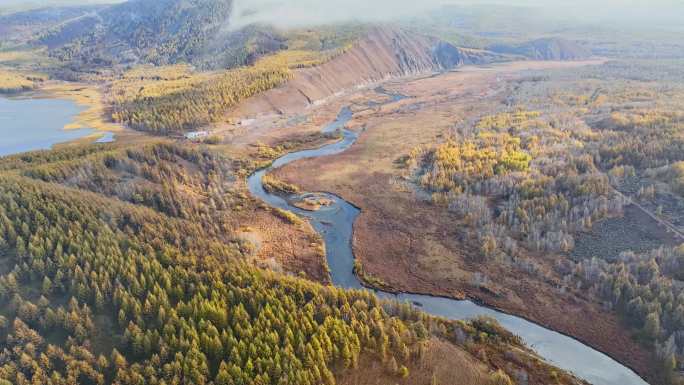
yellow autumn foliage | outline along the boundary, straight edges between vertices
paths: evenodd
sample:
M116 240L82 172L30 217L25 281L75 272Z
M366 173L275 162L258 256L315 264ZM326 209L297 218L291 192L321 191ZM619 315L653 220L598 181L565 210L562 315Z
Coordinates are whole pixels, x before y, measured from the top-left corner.
M275 87L290 79L292 74L287 66L272 61L264 62L259 61L256 65L218 72L196 73L188 66L180 65L159 68L151 67L133 69L112 84L112 90L114 109L112 116L113 120L126 124L136 129L165 134L195 129L219 121L228 110L246 98Z
M459 142L450 140L438 146L427 154L428 169L421 179L421 184L432 191L460 192L462 188L462 182L487 179L495 175L500 175L512 172L519 172L528 170L531 159L530 155L521 148L520 139L506 134L498 134L488 133L480 135L478 139Z
M0 93L16 93L31 90L36 87L36 82L43 81L44 77L37 75L29 75L11 71L0 69Z

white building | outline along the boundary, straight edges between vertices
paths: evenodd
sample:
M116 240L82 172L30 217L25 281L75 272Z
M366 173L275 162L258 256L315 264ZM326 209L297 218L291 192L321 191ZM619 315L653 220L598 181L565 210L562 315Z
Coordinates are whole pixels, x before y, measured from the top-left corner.
M195 140L207 137L210 133L207 131L195 131L193 132L189 132L184 135L186 139L193 140Z

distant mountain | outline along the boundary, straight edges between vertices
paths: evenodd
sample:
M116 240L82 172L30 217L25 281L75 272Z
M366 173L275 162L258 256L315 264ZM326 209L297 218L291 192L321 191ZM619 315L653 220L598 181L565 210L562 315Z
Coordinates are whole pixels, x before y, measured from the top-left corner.
M3 0L0 6L0 10L18 10L27 11L25 10L53 7L80 6L100 4L110 4L119 3L126 0Z
M268 26L251 26L237 30L231 28L230 23L234 0L130 0L126 2L107 6L82 7L34 11L11 15L14 25L27 25L26 29L34 34L39 30L39 36L33 40L34 44L47 46L51 56L67 64L70 70L78 71L118 65L191 63L200 69L209 70L234 67L252 63L259 57L288 48L288 39ZM560 39L541 39L518 45L494 45L488 50L465 50L435 38L432 42L432 58L446 68L466 64L479 64L505 60L504 55L514 55L543 60L574 60L590 56L589 52L572 42ZM37 29L21 20L45 20ZM407 56L405 65L411 67L413 58Z
M542 38L516 45L497 44L487 47L490 51L503 54L519 55L536 60L578 60L588 58L592 56L591 52L574 42L559 38Z
M45 32L35 43L48 46L52 56L70 64L77 69L124 64L150 63L160 65L182 62L191 63L201 69L211 69L228 68L251 63L259 57L288 47L288 40L281 34L266 26L250 26L236 31L228 24L233 10L233 0L131 0L124 3L116 4L62 23ZM484 62L501 61L499 54L481 51L465 51L444 42L437 44L437 39L432 39L433 58L447 67L465 64L480 64ZM409 67L413 58L407 57Z
M439 39L434 42L433 55L437 63L441 63L445 70L464 65L481 65L520 59L514 56L502 54L490 51L477 49L458 47L449 42Z
M111 6L60 25L46 32L37 42L47 45L54 57L82 66L121 64L151 63L160 65L178 62L189 62L205 68L231 67L249 62L256 56L283 48L283 40L267 29L248 28L238 32L230 32L227 25L232 8L232 0L133 0Z
M103 8L102 6L75 6L73 7L52 7L23 11L0 15L0 34L2 42L6 44L10 43L19 44L29 41L42 31L68 21L96 11Z

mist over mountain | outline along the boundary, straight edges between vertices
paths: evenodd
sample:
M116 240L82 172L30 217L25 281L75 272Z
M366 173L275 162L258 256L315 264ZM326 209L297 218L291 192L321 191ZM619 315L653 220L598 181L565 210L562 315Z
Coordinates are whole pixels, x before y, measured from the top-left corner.
M427 0L420 3L406 0L379 0L370 2L361 0L132 0L80 12L44 9L10 15L3 19L4 33L19 44L26 41L35 46L47 46L51 56L76 68L118 64L150 63L159 65L187 62L204 69L229 68L251 63L259 57L288 48L287 34L294 29L328 27L354 23L370 25L392 23L443 39L453 45L474 48L496 47L498 52L540 59L584 58L592 53L607 56L623 51L621 46L596 46L596 40L621 39L619 25L643 28L672 16L667 10L679 10L682 5L663 0L663 6L644 11L644 2L632 1L634 9L642 9L643 19L640 25L627 23L634 11L620 6L616 1L603 2L592 14L589 6L573 5L568 2L517 1L504 4L451 0ZM103 0L50 0L42 5L71 4L87 4ZM314 46L334 48L327 37L308 37L319 40ZM658 44L659 36L647 36L636 31L636 37L650 39ZM13 0L10 4L27 6L32 3ZM612 23L599 23L609 15L614 16ZM554 40L562 35L567 39L564 43Z
M435 10L443 6L483 7L509 9L516 7L524 7L523 14L517 13L508 16L514 17L533 12L542 16L576 24L599 23L609 27L623 27L640 28L681 26L681 18L684 13L684 2L672 0L658 0L654 1L638 0L613 0L594 2L588 0L570 1L526 0L507 1L437 0L426 0L418 2L409 0L378 0L374 1L354 0L236 0L231 18L231 28L239 28L252 23L260 23L282 28L312 26L330 23L358 21L391 21Z
M302 27L333 23L359 21L390 21L430 11L445 5L472 7L491 6L507 8L514 7L524 7L529 11L537 12L545 16L575 23L600 23L605 26L616 27L645 28L649 27L675 29L681 29L681 19L684 14L684 2L677 0L608 0L596 2L585 0L574 1L558 0L519 0L509 1L491 0L485 1L463 0L425 0L420 2L408 0L378 0L374 1L354 0L236 0L230 20L230 28L237 29L253 23L267 24L281 28ZM126 0L2 0L0 4L0 11L33 9L46 7L121 3ZM154 0L145 0L153 3L158 1Z
M37 9L59 7L76 7L92 5L105 5L119 3L126 0L2 0L0 3L0 14L7 14L9 13L25 11Z
M448 0L427 0L418 2L402 0L377 0L373 1L355 0L332 0L328 1L308 0L236 0L234 4L234 10L230 20L230 28L238 29L250 24L266 24L281 28L303 27L334 23L349 22L378 22L395 20L427 11L448 3Z

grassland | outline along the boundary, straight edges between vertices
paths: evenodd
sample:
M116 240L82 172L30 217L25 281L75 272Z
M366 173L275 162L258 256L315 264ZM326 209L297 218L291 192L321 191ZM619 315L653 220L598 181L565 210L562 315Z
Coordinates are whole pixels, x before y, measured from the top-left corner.
M39 84L45 80L45 76L38 75L24 74L13 71L10 71L0 68L0 94L15 94L35 89Z
M43 72L51 68L59 67L59 64L49 57L47 51L44 49L23 49L21 50L0 50L0 65L16 69L22 71L26 71Z

